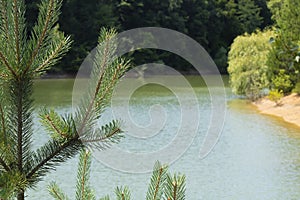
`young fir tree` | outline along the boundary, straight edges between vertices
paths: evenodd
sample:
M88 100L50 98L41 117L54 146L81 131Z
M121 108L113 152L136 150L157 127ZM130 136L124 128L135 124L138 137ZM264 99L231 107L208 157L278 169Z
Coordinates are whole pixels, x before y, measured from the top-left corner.
M171 175L168 171L168 167L166 165L162 165L158 162L156 162L150 181L145 200L185 200L185 176L178 174ZM81 151L78 167L77 181L76 190L76 200L95 200L96 198L93 190L91 189L89 181L90 174L91 160L91 153L86 150ZM54 199L59 200L68 200L69 198L62 191L56 183L51 183L48 188L50 193ZM124 187L117 187L115 190L116 200L131 200L131 194L128 187L126 186ZM100 200L110 200L110 196L104 196L106 197L100 198Z
M24 0L0 0L0 118L0 199L8 199L17 197L18 200L23 200L27 189L33 187L51 170L61 163L74 156L89 142L94 142L95 146L102 149L119 140L122 132L116 120L98 129L93 130L92 126L98 118L110 99L112 91L117 81L125 72L129 63L121 59L114 59L115 44L112 40L116 33L112 30L102 30L99 39L99 44L105 41L109 41L103 45L99 45L95 58L94 66L90 85L90 89L87 93L88 97L80 103L76 112L62 117L53 110L49 111L44 110L39 113L42 122L51 136L50 140L35 151L32 148L33 133L37 133L41 130L33 130L33 114L34 110L32 94L33 90L33 80L38 77L56 63L70 48L71 40L58 30L57 22L63 0L41 0L38 18L32 30L27 30L25 15L25 5Z

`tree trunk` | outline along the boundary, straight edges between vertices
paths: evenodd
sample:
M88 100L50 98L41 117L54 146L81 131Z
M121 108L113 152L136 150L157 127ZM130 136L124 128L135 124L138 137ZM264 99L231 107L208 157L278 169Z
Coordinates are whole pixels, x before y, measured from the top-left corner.
M18 193L17 200L24 200L25 198L24 191L21 191Z

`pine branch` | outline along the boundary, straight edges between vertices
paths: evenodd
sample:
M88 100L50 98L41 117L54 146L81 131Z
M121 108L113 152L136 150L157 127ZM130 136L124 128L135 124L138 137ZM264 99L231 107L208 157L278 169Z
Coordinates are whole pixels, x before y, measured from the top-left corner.
M3 139L5 145L6 143L7 145L7 139L6 124L6 119L3 109L3 107L0 103L0 118L1 124L0 122L1 126L1 133L2 131L3 135L2 134L0 135L4 137L0 137Z
M37 42L33 51L30 59L24 71L24 74L26 74L28 70L29 70L36 58L38 54L41 49L46 38L50 28L57 22L59 13L59 10L61 6L62 1L60 0L48 0L50 1L43 0L40 5L39 8L40 8L40 12L38 18L38 22L34 28L33 37L36 35L37 37ZM39 27L42 27L40 31L39 32Z
M89 83L89 88L92 88L88 91L87 95L89 98L89 102L82 101L82 105L79 106L79 112L84 113L83 118L79 117L80 127L79 125L78 133L81 135L85 133L84 128L86 127L96 119L100 117L100 114L104 109L107 105L108 101L111 97L113 89L116 84L118 80L125 72L129 66L129 62L127 62L122 59L118 59L114 57L116 43L115 39L116 33L114 29L110 30L102 29L99 38L99 42L93 64L93 70L91 74L91 80Z
M48 114L46 117L45 115L45 117L49 124L52 128L54 130L55 130L56 133L63 138L67 138L67 135L65 133L61 132L61 130L57 128L53 121Z
M94 193L91 189L89 185L90 170L91 162L91 155L89 151L83 148L81 151L79 160L77 178L77 182L76 189L77 187L76 194L76 199L79 200L94 200L96 199ZM66 195L64 195L57 185L53 182L48 188L49 191L51 195L57 199L67 199Z
M13 0L14 19L14 23L15 27L14 32L16 43L15 41L16 48L15 46L16 50L16 61L18 66L20 63L20 56L21 58L20 51L20 38L19 33L20 35L19 30L20 32L19 27L19 10L17 6L17 0Z
M51 134L52 138L60 141L65 140L71 136L71 134L69 132L74 130L71 128L72 124L68 123L60 116L53 110L48 111L45 109L43 109L40 114L41 121L42 123Z
M14 77L17 77L17 74L16 73L10 65L2 52L0 50L0 58L2 62L11 73Z
M7 80L6 83L8 87L9 95L6 96L5 102L8 105L7 110L7 130L10 132L7 134L9 137L9 144L11 147L11 153L15 155L14 167L22 172L23 162L31 153L30 148L31 143L32 127L32 101L31 97L32 91L32 80L25 78L14 78Z
M0 164L6 171L10 171L10 168L2 158L0 156Z
M178 190L177 186L177 182L173 182L173 199L176 200L177 198L177 188Z
M97 107L101 108L100 104L106 104L102 102L106 100L104 99L109 99L111 93L120 77L121 76L122 76L125 71L128 67L129 65L129 61L127 61L120 59L121 60L117 60L115 66L116 64L116 69L113 74L112 77L111 82L110 80L109 85L104 88L104 91L101 92L99 97L97 98L96 107Z
M38 53L46 36L47 31L48 27L48 25L52 16L54 4L54 0L49 0L49 4L48 5L46 17L42 31L39 37L38 36L38 41L35 48L33 52L30 60L24 72L25 73L27 72L34 61L34 60ZM40 8L45 8L41 6ZM41 16L38 17L41 18ZM40 13L42 12L41 10Z
M71 40L70 37L65 38L67 39L62 40L55 48L54 46L54 50L51 51L50 55L47 56L46 60L42 61L44 62L34 70L37 73L44 71L50 66L54 64L55 64L56 58L57 58L61 55L68 51L71 44Z
M94 195L93 195L89 186L90 169L91 163L91 155L89 151L87 150L82 150L80 156L78 168L77 181L76 199L79 200L88 200L92 198L93 198Z
M84 199L84 195L86 191L85 190L85 184L87 180L85 179L88 179L87 174L88 176L87 172L89 171L88 160L88 152L84 152L84 150L81 155L80 162L80 166L78 172L78 186L79 190L78 192L80 195L76 198L79 199Z
M108 69L110 68L114 69L112 74L106 73L105 71L101 72L100 79L98 80L96 88L91 100L88 104L88 108L86 110L84 109L79 110L79 112L85 111L85 114L80 126L79 131L78 131L80 135L85 135L85 133L84 129L89 126L89 123L93 123L93 120L99 118L99 114L104 108L107 105L108 101L111 97L111 95L116 84L119 78L123 75L125 71L128 67L129 62L127 62L123 60L117 60L107 67ZM84 108L84 105L80 106Z
M18 167L19 171L23 171L23 135L23 100L22 96L24 95L20 95L21 96L17 97L17 149L17 159ZM20 94L24 93L22 91L18 91L19 94Z
M105 149L109 147L114 143L118 143L123 136L122 133L124 132L119 128L120 124L118 121L112 121L112 122L103 126L99 129L94 130L92 133L88 133L81 136L80 137L81 141L86 145L92 148L93 147L101 150Z
M43 175L60 163L73 156L83 147L78 135L72 118L61 118L66 131L56 124L51 117L46 117L48 124L64 140L51 140L34 153L31 149L33 121L32 123L33 105L32 95L33 81L33 77L41 71L45 70L59 60L61 56L69 50L71 42L69 37L65 37L62 33L58 31L58 26L54 27L58 20L59 10L62 4L62 0L42 0L39 10L38 20L31 33L30 39L27 38L25 15L25 0L0 0L0 63L3 67L0 72L4 90L5 101L1 102L0 111L0 189L2 189L1 183L4 179L9 185L16 181L28 181L29 184L23 185L19 182L13 185L14 191L9 190L10 185L7 186L9 194L14 193L18 200L24 200L24 192L28 187L33 185L40 180ZM20 179L14 176L14 174L18 175Z
M38 149L34 157L31 161L27 163L27 167L28 171L26 178L33 182L34 183L38 177L44 176L47 171L55 169L53 168L60 163L64 162L68 159L76 155L83 147L83 146L78 136L75 136L75 137L62 144L55 140L50 141L47 143L42 147ZM32 166L32 162L34 162L34 166Z
M15 155L13 153L11 146L13 145L11 140L10 139L6 142L1 139L3 138L0 138L0 166L2 166L5 171L9 171L12 170L12 163L14 163L15 159Z
M109 196L108 195L106 196L99 199L100 200L110 200Z
M154 166L153 173L151 179L146 196L146 200L160 200L162 196L165 182L166 182L168 166L163 166L157 161Z
M1 106L2 113L1 116L2 123L4 119L7 124L0 123L4 127L7 132L5 136L4 143L0 145L1 153L2 164L8 173L12 171L12 170L16 170L17 172L22 174L24 169L23 168L24 161L29 157L31 153L30 149L31 141L32 114L31 109L32 101L30 97L31 93L32 82L26 78L8 78L4 83L1 89L5 88L4 91L9 91L8 95L3 99L1 99L3 104L7 105L5 113ZM24 188L20 188L20 195L22 192ZM3 134L0 138L3 139Z
M184 175L174 174L174 176L173 176L169 174L167 175L167 179L165 187L165 192L164 199L167 200L185 200L185 177Z
M63 193L56 183L52 182L54 183L52 183L48 186L48 190L52 196L53 197L57 200L68 200L67 196Z
M31 153L30 148L31 144L32 128L33 123L32 120L32 101L31 97L32 91L32 79L24 77L19 79L13 79L8 81L9 88L10 92L10 96L7 97L7 103L11 105L8 108L8 128L14 144L12 147L12 151L16 156L16 161L18 170L23 171L23 161L30 156Z
M152 174L150 185L147 193L146 200L159 200L163 199L166 200L185 200L185 175L174 174L174 177L167 173L167 165L162 166L159 162L156 162L154 167L153 176ZM89 183L90 171L91 159L91 155L89 151L83 149L81 152L78 166L77 179L77 183L76 200L95 200L94 192L90 188ZM131 200L131 194L127 186L124 187L118 187L115 189L116 199L119 200ZM58 199L64 199L65 195L61 191L56 184L51 184L49 188L51 195ZM105 196L99 200L110 200L109 195Z
M88 169L87 162L87 156L85 153L85 157L83 159L84 163L82 167L83 172L82 170L81 183L81 194L82 192L81 199L85 198L84 197L84 193L86 192L85 189L85 182L87 181L86 178L87 180L86 174L88 170L87 167Z
M19 190L21 190L26 187L27 183L25 178L20 172L13 170L5 172L0 172L0 198L7 200L12 198Z
M100 71L100 77L98 82L97 83L96 89L95 91L92 105L93 105L100 90L103 78L104 78L106 70L104 69L107 68L108 68L108 66L111 61L111 56L108 54L114 53L112 49L113 43L112 38L115 37L116 34L113 29L111 32L110 32L105 29L103 29L100 34L99 41L98 40L99 44L97 48L98 59L99 57L100 59L101 63L99 67L99 70L95 70L97 71L97 75ZM96 56L95 63L94 63L97 67L99 60L98 62L97 55ZM104 43L105 45L104 49L101 48L101 44ZM114 77L111 79L113 80L116 78ZM98 55L100 54L101 56Z
M9 171L10 170L8 158L9 156L12 157L11 152L10 154L11 148L11 138L8 136L6 128L7 118L4 111L3 106L4 105L0 104L0 128L1 126L0 135L0 165L7 171ZM1 102L3 103L4 101L4 99L0 97Z
M86 125L88 120L89 120L92 110L93 107L100 89L101 83L102 85L102 80L105 74L105 70L101 70L101 73L98 81L97 82L95 90L93 95L89 103L87 110L83 119L80 127L78 132L80 136L83 132L83 130ZM100 67L100 69L103 69L107 64L107 59L108 61L107 55L108 50L109 52L109 42L108 40L105 44L104 53L103 61ZM97 48L99 48L98 46Z
M117 187L115 191L116 197L117 195L117 200L129 200L131 199L131 195L128 187L126 185L123 189L123 187Z
M8 23L7 14L7 1L3 0L0 0L1 11L1 15L2 21L1 19L2 23L1 26L3 27L5 36L8 40L9 42L10 40L9 27Z

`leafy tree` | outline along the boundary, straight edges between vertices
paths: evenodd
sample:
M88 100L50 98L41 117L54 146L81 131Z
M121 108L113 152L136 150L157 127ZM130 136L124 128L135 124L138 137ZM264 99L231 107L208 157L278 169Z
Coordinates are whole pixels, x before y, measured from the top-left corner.
M281 69L277 75L272 77L272 88L283 93L283 94L287 94L292 90L294 86L291 81L291 76L283 69Z
M269 83L268 81L267 74L268 68L266 64L267 60L267 56L270 49L269 38L272 37L273 33L270 29L266 31L262 32L259 31L255 33L242 35L237 37L231 47L229 54L229 65L228 69L230 76L230 82L234 93L240 95L244 95L249 98L253 100L260 97L262 89L267 88Z
M208 29L207 25L209 21L210 14L208 8L208 2L203 1L191 0L186 0L184 1L183 2L182 7L187 15L188 15L186 23L186 28L188 31L189 35L200 43L204 48L208 50L208 44L209 44L207 36Z
M79 0L68 0L63 3L62 8L62 14L59 20L60 24L60 29L71 36L74 40L73 47L63 59L61 63L51 70L51 72L71 73L75 73L87 54L97 43L97 34L99 26L110 27L116 27L121 31L139 27L152 26L163 27L173 29L189 35L201 44L208 52L215 61L222 73L227 73L227 55L229 48L235 37L246 32L252 33L257 28L263 28L271 24L270 12L266 5L266 0L204 0L167 0L163 1L153 0L89 0L85 1ZM132 53L133 62L137 64L142 64L155 61L163 62L168 64L181 71L192 71L193 67L179 57L173 55L167 52L163 52L154 50L143 50ZM30 28L34 23L38 10L36 5L40 0L26 0L28 11L26 14Z
M1 101L0 108L0 198L5 199L15 197L19 200L23 200L25 191L35 186L47 173L58 165L77 154L84 146L92 141L97 148L102 149L119 140L122 132L117 121L113 121L99 129L93 130L92 126L105 108L111 96L112 91L119 77L123 75L128 66L128 62L121 59L114 59L113 54L115 50L115 45L112 38L116 35L115 31L103 29L100 34L98 50L96 55L90 84L90 88L74 114L61 116L52 110L40 110L40 119L52 138L36 150L32 150L33 133L41 131L33 129L33 114L34 110L32 94L34 78L38 77L59 61L62 56L70 49L71 40L58 30L57 23L63 0L42 0L39 6L39 12L37 20L28 37L25 15L25 4L23 0L0 0L0 86ZM105 45L101 43L107 40L111 41Z
M261 0L254 0L255 4L260 8L260 15L262 18L262 23L260 27L262 29L266 28L267 27L272 25L273 23L272 19L270 18L272 18L272 14L270 10L267 5L268 4L266 3L271 1Z
M286 37L293 41L299 41L300 35L300 31L299 33L300 28L300 24L299 22L300 18L299 14L300 10L300 2L297 0L283 0L285 1L281 1L280 7L277 11L278 14L274 16L276 23L276 24L283 32Z
M185 176L178 174L171 175L168 171L168 167L157 162L154 167L146 195L146 200L185 200ZM90 175L91 159L91 153L87 150L81 151L78 167L78 172L76 190L76 200L92 200L96 199L94 192L90 186L89 179ZM50 193L54 199L59 200L65 200L69 199L66 194L64 194L57 184L54 182L49 185L48 189ZM131 200L131 194L129 189L126 185L125 187L117 187L115 190L116 200ZM104 197L99 200L108 200L111 198L108 196Z
M216 63L219 69L223 73L227 73L227 56L229 48L235 37L242 34L246 32L251 33L261 26L262 22L262 18L260 15L260 8L256 5L254 1L247 1L242 0L238 1L230 0L215 0L211 1L206 1L206 6L201 12L199 8L197 12L203 13L208 13L208 17L196 18L195 20L207 22L205 24L206 31L197 34L205 34L207 38L206 39L208 45L204 46Z
M300 39L300 26L299 22L300 18L299 11L300 13L300 2L296 0L288 0L280 1L272 0L268 4L273 14L273 17L276 22L277 29L275 37L272 40L272 49L268 56L268 64L270 72L269 77L274 86L278 78L276 77L289 77L290 84L285 88L281 88L285 94L292 91L299 78L300 63L296 59L300 53L299 49ZM275 85L275 89L278 89ZM284 71L284 75L282 74Z
M116 15L117 11L116 2L113 0L69 0L64 2L62 8L62 13L60 17L59 22L61 28L65 33L70 35L74 42L72 49L68 53L62 60L60 64L53 68L53 72L58 72L62 71L65 73L73 73L77 71L84 59L88 54L97 44L98 33L101 27L118 27L119 25L118 16Z
M293 90L293 92L298 94L299 96L300 94L300 82L298 82Z
M276 21L277 18L279 17L280 13L279 13L281 9L283 2L282 0L269 0L267 3L267 5L272 14L272 19Z
M168 0L164 1L154 0L120 0L118 7L118 11L120 16L120 20L123 30L125 30L142 27L153 26L161 26L183 32L185 32L185 20L186 22L185 16L181 9L183 1L181 0Z
M278 78L282 79L283 77L290 84L284 84L287 86L284 88L280 88L286 94L290 92L293 88L297 82L299 78L299 73L300 67L298 62L297 64L296 58L298 55L298 45L292 42L287 38L283 35L282 30L278 29L275 37L271 39L272 48L268 55L268 59L267 64L269 68L269 74L268 76L270 81L274 87L274 89L280 89L276 87Z
M186 12L182 8L183 1L179 0L168 0L164 1L154 0L121 0L118 6L118 10L120 22L122 29L125 30L136 28L145 27L161 27L168 28L179 31L183 33L187 33L186 23L187 19ZM149 49L140 50L136 51L132 54L134 65L139 65L151 62L162 62L171 65L177 69L184 71L188 71L190 69L190 65L178 56L178 57L168 52L164 51Z
M253 0L239 0L238 3L238 10L237 14L238 19L242 25L242 29L246 32L250 33L253 31L262 24L262 17L260 16L260 12L261 8L258 7Z

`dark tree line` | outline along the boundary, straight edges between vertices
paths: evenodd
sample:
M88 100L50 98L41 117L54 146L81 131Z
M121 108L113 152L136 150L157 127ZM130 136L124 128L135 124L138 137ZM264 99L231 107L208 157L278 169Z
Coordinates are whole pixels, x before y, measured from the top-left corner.
M179 31L188 35L200 43L208 52L214 60L222 73L227 73L227 53L232 42L235 37L245 32L251 33L258 28L263 28L272 24L271 18L271 14L266 5L266 0L83 0L65 0L62 9L62 14L59 19L60 29L69 35L71 35L74 42L71 50L63 60L55 67L53 72L66 73L75 73L86 56L97 44L97 34L102 26L116 27L118 31L128 30L134 28L150 26L155 26L173 29ZM162 62L179 70L185 72L190 72L193 68L181 58L170 53L156 50L142 50L136 52L132 55L134 63L138 65L149 62ZM26 0L28 10L27 17L30 26L37 15L37 5L40 0Z

